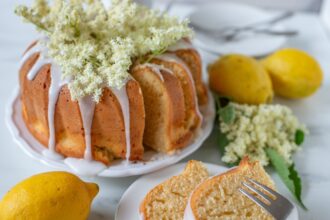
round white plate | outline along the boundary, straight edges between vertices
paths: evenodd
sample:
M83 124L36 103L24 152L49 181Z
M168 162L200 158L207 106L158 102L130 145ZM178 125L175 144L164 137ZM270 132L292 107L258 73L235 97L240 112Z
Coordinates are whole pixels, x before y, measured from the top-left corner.
M196 151L210 134L213 127L215 115L215 109L213 100L209 91L209 104L200 110L203 116L203 122L201 127L192 143L185 148L172 155L167 155L162 153L158 153L154 151L146 151L144 155L144 161L127 164L126 161L122 160L115 161L106 169L97 174L98 176L109 177L121 177L145 174L165 167L174 164ZM66 170L75 173L69 166L65 164L63 160L53 160L42 155L42 151L45 149L43 145L36 140L31 134L24 123L21 112L21 104L19 96L19 90L16 89L7 107L7 113L6 118L7 124L15 141L23 151L33 158L41 162L57 169Z
M195 24L208 30L218 30L227 27L239 27L248 25L273 18L275 14L266 11L259 8L243 4L226 2L222 1L221 2L212 4L205 4L199 8L190 15L190 20ZM285 43L287 38L284 36L275 36L260 34L255 34L252 36L248 36L239 40L235 41L226 42L222 40L216 39L206 35L201 32L197 32L194 44L202 49L216 53L222 54L235 53L239 53L252 56L262 56L270 53L281 47ZM275 29L280 30L285 30L284 26L279 23L274 26Z
M154 187L169 178L182 172L186 164L187 163L181 163L171 166L150 174L142 176L133 183L125 192L119 202L115 216L115 220L139 219L139 209L140 203L148 192ZM216 175L220 173L225 172L229 168L213 164L204 163L208 169L210 175ZM298 220L298 212L295 206L287 220Z

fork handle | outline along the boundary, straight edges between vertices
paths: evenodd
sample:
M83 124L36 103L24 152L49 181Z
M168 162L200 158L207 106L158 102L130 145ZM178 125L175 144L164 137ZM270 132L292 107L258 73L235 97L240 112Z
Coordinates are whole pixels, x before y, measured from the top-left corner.
M280 35L289 36L293 36L298 34L298 31L294 30L279 31L273 30L266 29L262 30L255 30L252 32L258 33L262 33L272 35Z
M279 15L272 18L268 20L258 22L242 27L238 27L233 29L236 31L240 31L254 29L258 28L265 25L272 25L278 23L278 22L286 19L294 15L294 12L290 11L286 11Z

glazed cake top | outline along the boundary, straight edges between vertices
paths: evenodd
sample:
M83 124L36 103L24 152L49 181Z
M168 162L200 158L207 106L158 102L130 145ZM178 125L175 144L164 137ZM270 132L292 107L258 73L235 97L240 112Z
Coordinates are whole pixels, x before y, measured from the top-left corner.
M151 57L161 53L182 38L188 38L192 37L192 31L188 26L188 20L181 21L175 17L171 17L164 13L134 3L130 0L113 0L111 7L107 9L100 0L55 0L51 6L46 0L36 0L32 7L21 6L17 7L15 12L29 22L34 24L41 33L46 36L47 40L42 42L48 49L48 56L61 66L62 77L70 79L69 88L71 93L71 97L75 100L88 95L93 95L95 102L99 100L104 84L119 89L124 85L129 76L128 72L133 59L141 57Z

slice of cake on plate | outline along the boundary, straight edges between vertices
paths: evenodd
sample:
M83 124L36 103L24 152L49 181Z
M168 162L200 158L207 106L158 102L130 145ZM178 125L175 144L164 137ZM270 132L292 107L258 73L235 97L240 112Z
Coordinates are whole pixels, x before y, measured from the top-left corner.
M141 204L140 209L140 213L141 219L149 220L170 219L183 219L185 207L186 207L189 196L196 186L208 178L208 172L204 165L200 162L192 160L188 162L183 172L179 176L174 176L152 189L145 197Z
M273 189L275 188L274 184L269 175L265 171L259 162L249 162L248 158L244 158L240 163L238 167L232 169L224 173L213 177L200 184L192 193L185 211L184 220L194 220L237 219L249 219L253 220L260 219L273 219L273 217L260 207L241 193L238 189L242 187L242 182L245 182L247 177L253 179Z

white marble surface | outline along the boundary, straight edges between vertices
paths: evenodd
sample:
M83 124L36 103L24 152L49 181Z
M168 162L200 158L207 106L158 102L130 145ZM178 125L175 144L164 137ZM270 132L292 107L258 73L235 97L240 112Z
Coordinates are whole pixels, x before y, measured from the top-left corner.
M330 43L320 22L315 15L307 14L299 14L286 22L289 27L300 29L300 35L289 40L286 45L306 50L318 59L325 73L325 79L324 84L317 94L307 99L295 101L276 100L290 106L302 121L306 123L311 132L304 145L302 150L295 155L295 159L298 169L302 175L303 183L303 198L309 209L308 213L299 209L300 219L307 219L324 220L329 219L330 210L328 207L330 203L330 158L330 146L329 142L330 132L330 89ZM12 13L15 4L22 1L12 0L0 1L0 101L0 180L0 198L15 184L21 180L37 173L51 170L44 165L33 160L23 153L14 143L4 122L5 110L5 104L14 87L18 84L17 64L21 53L36 35L32 27L24 24ZM137 177L116 179L96 178L87 180L97 182L100 186L100 192L94 203L90 219L94 220L113 219L117 203L125 190ZM193 158L212 163L221 164L219 152L215 143L216 133L214 133L207 142L195 153L187 159ZM189 13L190 9L179 6L172 13L183 16ZM289 196L287 191L279 181L277 175L273 174L281 192ZM210 61L214 59L212 55L203 54L206 61Z

